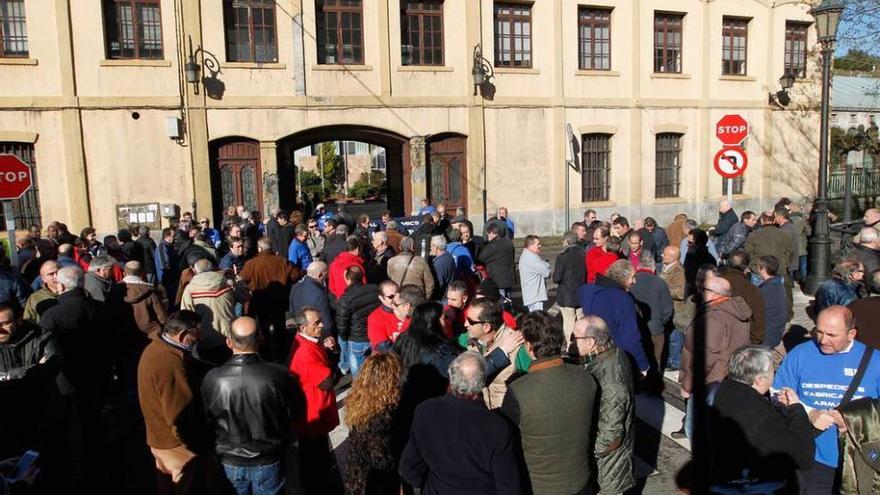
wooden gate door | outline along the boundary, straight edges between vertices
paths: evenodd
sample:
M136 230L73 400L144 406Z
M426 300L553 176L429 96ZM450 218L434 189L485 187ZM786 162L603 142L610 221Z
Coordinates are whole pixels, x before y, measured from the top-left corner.
M466 145L466 137L451 137L429 143L428 148L429 182L430 200L433 205L441 203L445 204L447 212L453 214L456 207L467 207L467 188Z
M239 141L224 144L218 148L217 166L219 170L223 207L225 208L231 205L244 205L248 211L262 211L263 204L262 191L262 177L260 163L260 152L259 143L252 141Z

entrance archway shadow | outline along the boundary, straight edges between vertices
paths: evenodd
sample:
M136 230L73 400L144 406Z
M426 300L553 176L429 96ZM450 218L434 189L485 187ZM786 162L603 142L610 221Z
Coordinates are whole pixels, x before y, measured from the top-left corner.
M388 130L367 126L346 124L315 127L291 134L277 141L277 149L279 204L282 209L290 210L298 208L295 173L294 152L298 149L322 142L333 141L357 141L383 147L386 153L387 208L396 216L404 216L407 209L405 202L408 186L404 180L404 164L410 161L403 155L409 152L409 138Z

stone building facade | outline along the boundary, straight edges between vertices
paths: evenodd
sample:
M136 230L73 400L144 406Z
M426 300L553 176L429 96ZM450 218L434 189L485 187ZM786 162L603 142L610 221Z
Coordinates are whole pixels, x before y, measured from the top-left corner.
M758 208L781 196L811 196L815 187L818 132L817 104L818 77L809 4L792 0L544 0L524 1L290 0L0 0L2 46L0 55L0 152L28 153L40 188L18 207L22 221L61 220L76 228L93 224L100 232L117 229L120 205L174 204L218 220L222 206L234 201L267 211L274 207L295 208L294 150L325 140L355 140L386 148L390 208L399 214L411 211L422 197L465 207L478 224L485 207L507 206L522 232L557 233L563 230L565 207L577 219L586 207L638 217L650 213L663 223L680 210L710 221L724 188L711 163L719 147L713 124L725 114L740 113L752 129L746 145L750 160L743 182L735 184L736 202ZM798 76L788 108L767 103L786 69ZM577 137L583 174L571 172L566 205L567 124ZM473 83L474 56L478 45L492 76L477 92ZM200 71L196 82L188 82L186 64L192 57Z

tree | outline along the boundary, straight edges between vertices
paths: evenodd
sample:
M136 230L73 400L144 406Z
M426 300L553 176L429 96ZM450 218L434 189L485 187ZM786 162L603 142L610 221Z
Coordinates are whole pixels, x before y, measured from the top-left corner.
M386 179L384 173L377 171L362 173L359 178L351 187L349 192L350 196L360 199L366 199L372 197L380 196L386 194Z
M851 72L873 72L880 68L880 57L873 56L864 50L856 49L850 49L844 56L835 58L834 65L835 70Z

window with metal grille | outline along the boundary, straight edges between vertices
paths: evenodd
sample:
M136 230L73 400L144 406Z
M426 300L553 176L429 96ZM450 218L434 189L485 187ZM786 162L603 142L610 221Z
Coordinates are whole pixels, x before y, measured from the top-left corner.
M532 68L531 46L531 4L515 4L495 3L494 8L495 32L495 67L505 67Z
M364 64L363 19L363 9L362 0L316 0L317 43L318 57L318 63L331 65L338 64Z
M433 65L442 66L444 62L443 51L443 0L428 0L426 1L407 1L401 3L401 53L402 65Z
M786 22L785 38L784 43L784 70L786 75L791 75L797 78L802 78L806 77L807 53L807 45L809 24L796 22Z
M0 154L14 154L31 167L33 186L21 198L12 201L13 211L17 229L25 229L31 225L42 225L39 197L38 177L33 145L29 143L9 142L0 142ZM0 207L0 228L5 228L5 212Z
M661 73L682 73L682 30L684 14L662 13L655 13L654 24L654 72Z
M584 134L582 138L582 169L581 173L582 183L582 202L608 201L610 188L610 153L611 135L605 134Z
M749 19L729 17L724 17L722 23L722 74L727 75L747 75L747 44Z
M733 190L732 194L743 194L744 182L744 176L740 175L732 180ZM728 194L728 178L722 178L722 195Z
M277 48L276 25L275 2L271 0L223 0L226 47L226 59L231 62L245 62L268 63L277 62Z
M610 48L611 40L610 36L611 22L611 9L588 7L579 7L578 14L579 70L610 70L611 66L610 62L611 56Z
M25 57L29 56L27 29L24 0L0 0L0 57Z
M655 176L655 198L664 198L679 197L680 189L681 147L681 142L682 134L674 133L661 133L656 135Z
M160 0L104 0L104 21L107 55L108 59L162 59L163 53Z

